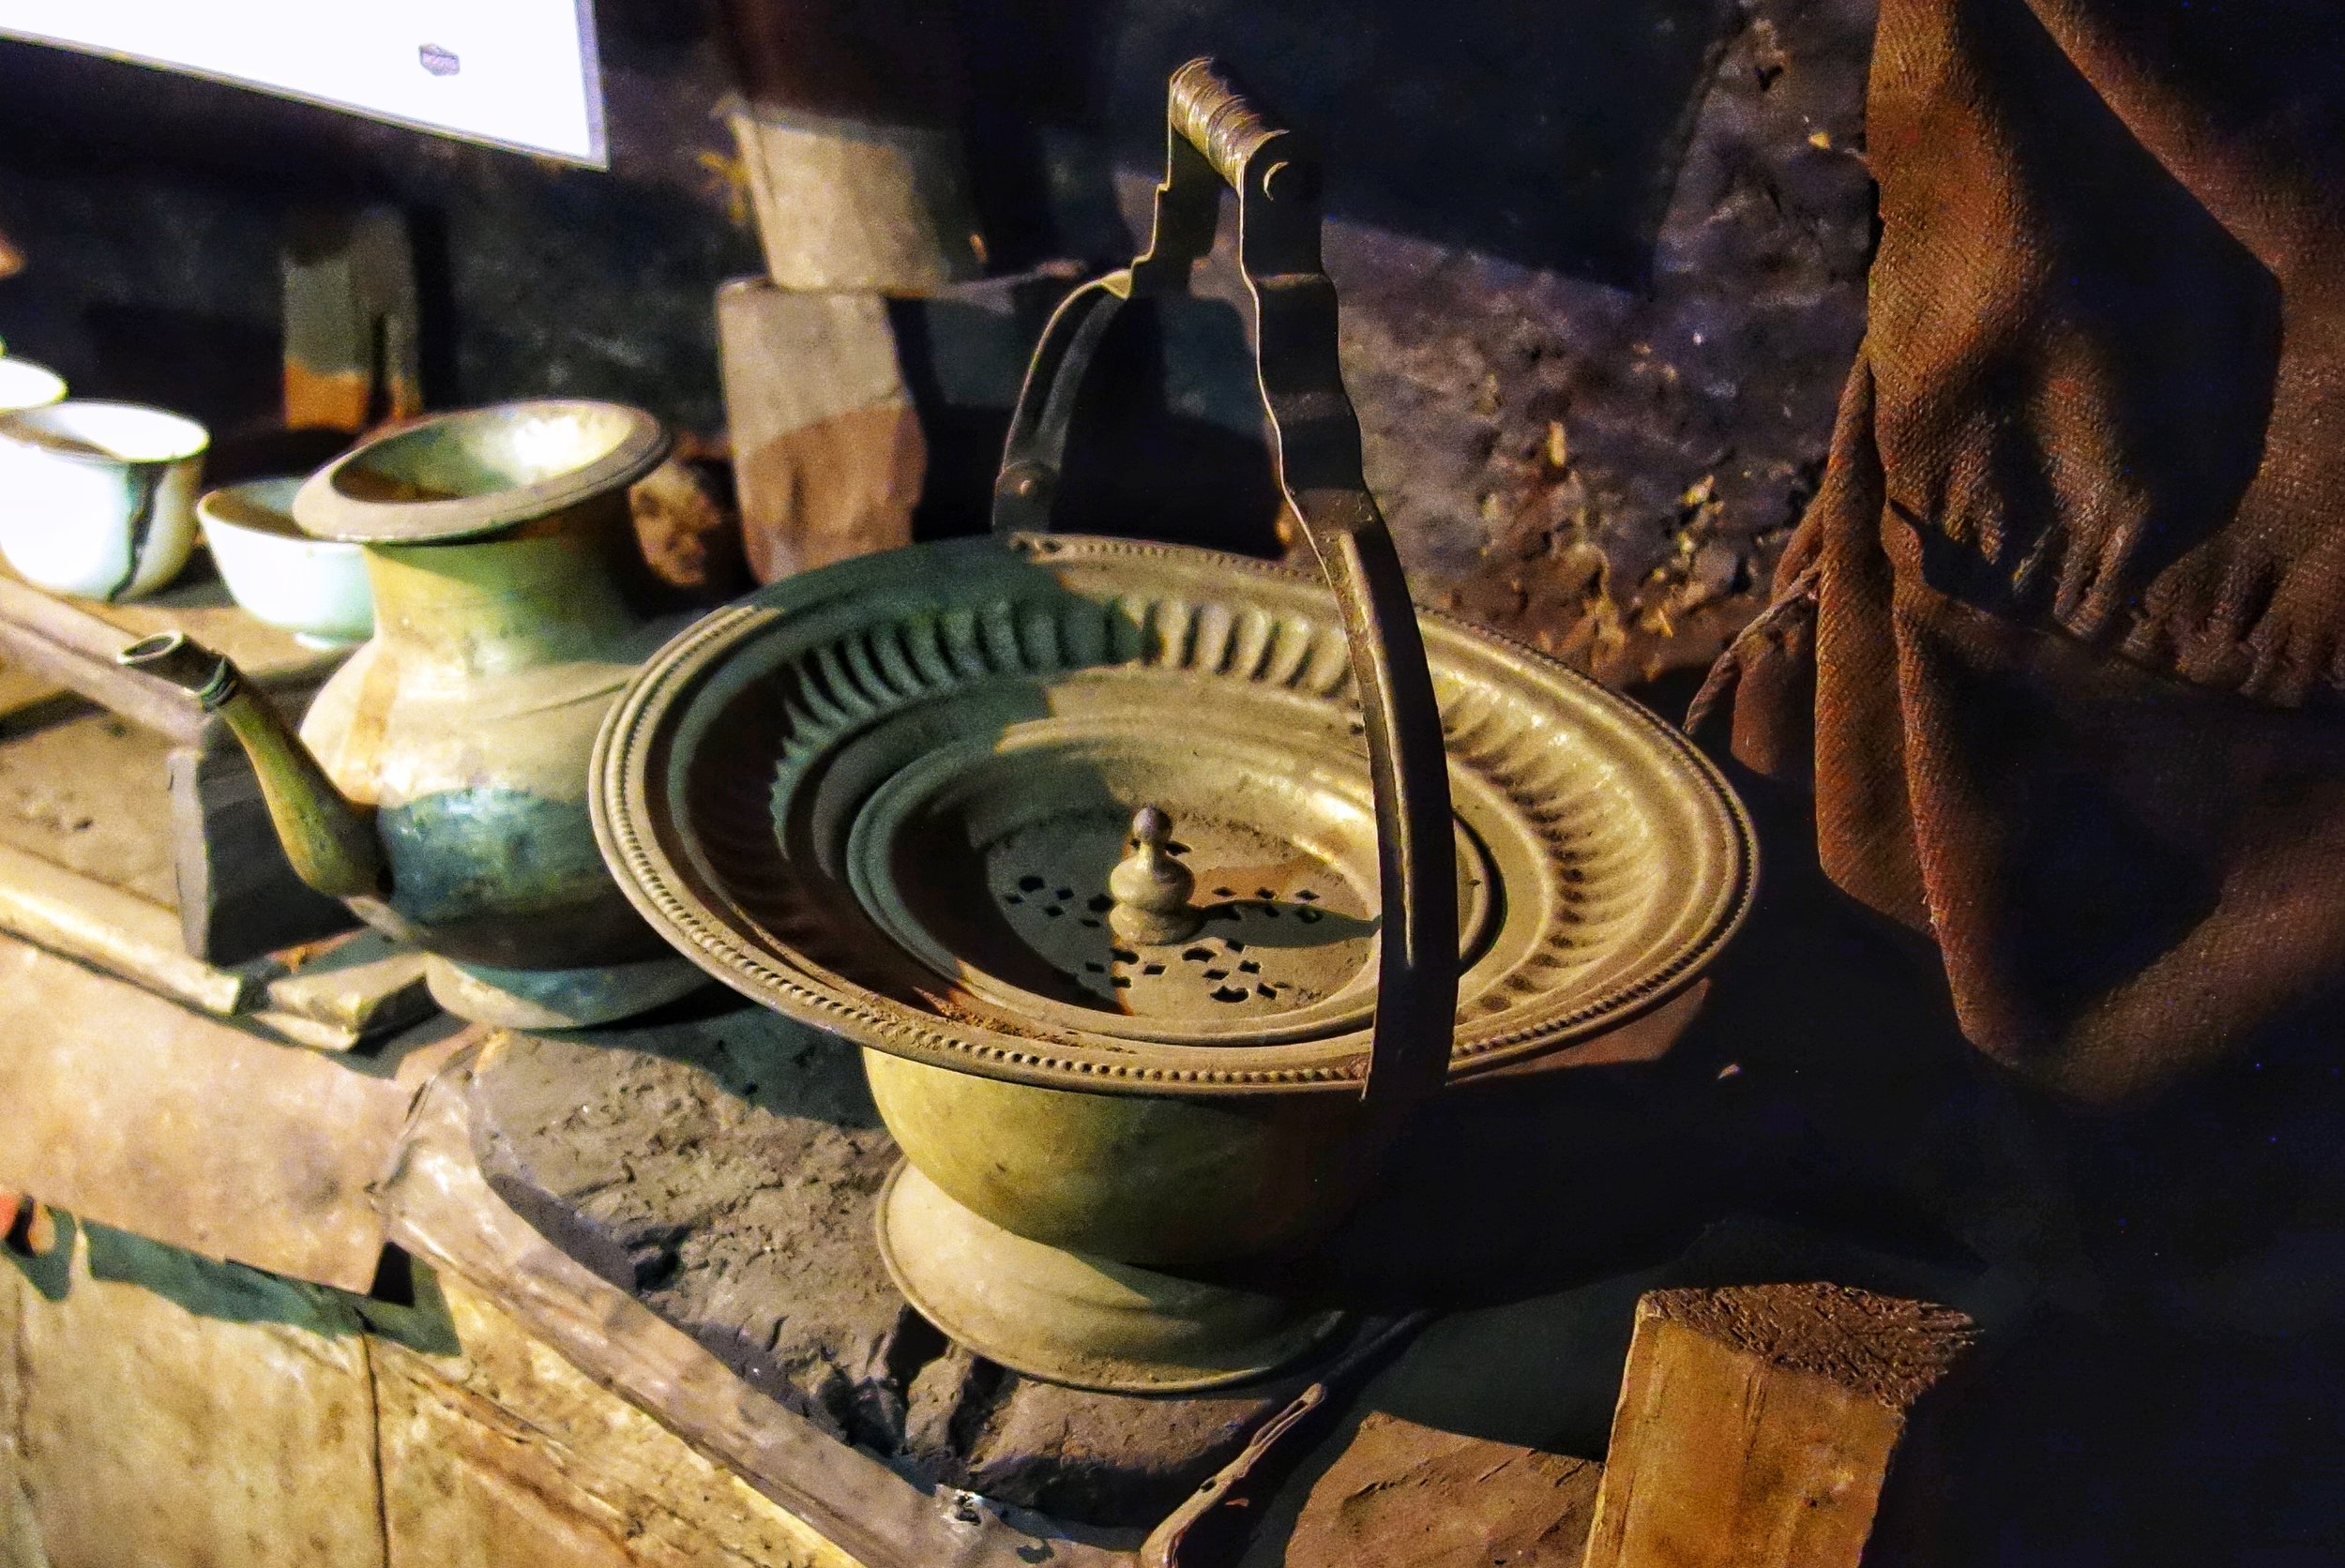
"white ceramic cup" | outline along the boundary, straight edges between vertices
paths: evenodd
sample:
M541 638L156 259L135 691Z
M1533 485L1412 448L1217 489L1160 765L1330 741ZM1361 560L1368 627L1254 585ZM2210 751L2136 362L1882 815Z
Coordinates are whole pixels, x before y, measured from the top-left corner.
M46 405L63 400L68 385L55 372L32 361L12 357L0 352L0 413Z
M70 400L0 415L0 553L26 580L55 592L106 601L134 597L161 587L186 565L196 536L194 507L207 433L203 426L184 416L142 405L92 400Z
M291 520L291 501L304 481L298 477L258 480L213 490L198 502L197 517L220 575L237 603L261 621L291 632L306 646L346 647L370 638L373 631L373 604L361 545L319 539L303 533Z

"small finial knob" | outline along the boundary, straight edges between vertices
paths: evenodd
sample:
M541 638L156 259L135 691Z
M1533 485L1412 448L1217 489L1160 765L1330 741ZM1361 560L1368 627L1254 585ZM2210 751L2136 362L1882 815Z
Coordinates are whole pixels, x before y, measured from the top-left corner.
M1172 824L1167 813L1151 805L1137 812L1131 825L1135 851L1112 868L1108 879L1108 892L1114 901L1107 918L1113 935L1135 945L1169 943L1185 940L1199 930L1203 915L1188 902L1194 886L1193 875L1168 852Z

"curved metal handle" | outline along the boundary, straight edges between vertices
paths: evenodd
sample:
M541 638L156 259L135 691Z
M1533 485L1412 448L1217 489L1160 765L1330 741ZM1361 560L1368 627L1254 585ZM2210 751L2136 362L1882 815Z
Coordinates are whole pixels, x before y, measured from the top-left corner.
M1336 293L1321 264L1318 166L1294 135L1259 110L1215 62L1200 58L1173 74L1169 93L1167 174L1157 189L1151 247L1128 267L1085 284L1063 300L1039 341L1013 417L994 495L995 532L1047 532L1073 412L1097 348L1124 303L1136 295L1185 292L1191 266L1211 249L1221 182L1239 194L1239 261L1254 307L1256 361L1279 486L1337 600L1363 711L1377 824L1382 922L1378 1003L1363 1100L1398 1115L1440 1088L1446 1076L1458 987L1458 923L1454 836L1440 716L1415 612L1391 536L1365 481L1358 418L1340 380Z

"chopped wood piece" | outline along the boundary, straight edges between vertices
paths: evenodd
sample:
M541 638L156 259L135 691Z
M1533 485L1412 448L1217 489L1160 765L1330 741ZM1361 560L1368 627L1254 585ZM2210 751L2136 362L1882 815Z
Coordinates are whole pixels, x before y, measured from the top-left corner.
M356 920L341 903L301 883L285 853L251 768L240 746L217 728L199 745L173 748L165 766L171 807L171 847L182 944L187 952L217 964L238 964L276 950L352 927Z
M241 963L277 948L350 928L356 920L339 903L301 884L280 846L248 761L215 716L205 715L189 693L151 674L119 666L114 655L139 637L164 630L183 629L229 656L288 714L299 714L342 656L310 649L231 606L220 584L207 580L175 587L157 601L96 607L68 602L0 574L0 659L72 691L174 744L164 776L171 800L171 854L182 951L214 966Z
M1856 1568L1867 1551L1884 1488L1918 1410L1961 1364L1978 1337L1972 1320L1953 1308L1820 1283L1652 1291L1641 1301L1584 1568Z
M377 932L363 930L320 945L305 955L279 955L283 961L300 960L293 972L269 981L253 1019L289 1039L318 1049L346 1050L424 1020L438 1010L426 984L423 954Z
M166 761L165 780L170 801L171 854L181 942L188 953L213 964L233 965L250 962L277 950L348 930L359 923L345 904L303 883L289 860L245 753L223 734L215 732L200 746L173 748Z
M930 0L723 0L717 8L745 99L729 115L771 278L785 288L920 294L982 271L983 256L961 128L966 105L953 6Z
M962 143L957 130L943 127L869 124L761 107L730 114L771 279L788 289L925 294L982 272L976 219L967 182Z
M1311 1487L1282 1551L1283 1568L1460 1568L1468 1564L1504 1563L1509 1568L1578 1568L1602 1466L1588 1461L1429 1427L1382 1411L1364 1415L1333 1463Z
M412 248L404 217L395 208L377 206L352 211L300 211L289 217L282 261L284 298L283 373L285 423L292 429L325 428L355 433L378 421L412 418L423 412L416 292Z
M739 279L719 289L718 316L727 415L745 547L751 573L763 582L851 556L910 544L912 511L920 495L927 460L921 427L904 384L885 302L872 294L790 294L760 279Z

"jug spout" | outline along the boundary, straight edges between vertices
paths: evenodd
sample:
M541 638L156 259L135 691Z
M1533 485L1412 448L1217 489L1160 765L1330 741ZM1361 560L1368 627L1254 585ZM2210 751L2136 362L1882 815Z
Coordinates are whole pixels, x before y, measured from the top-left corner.
M374 897L384 894L385 864L370 808L344 798L279 711L251 689L233 661L175 631L144 639L120 651L117 662L172 682L192 693L206 712L219 714L250 760L274 826L295 873L313 889L339 898Z

